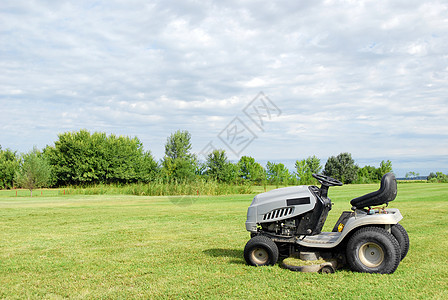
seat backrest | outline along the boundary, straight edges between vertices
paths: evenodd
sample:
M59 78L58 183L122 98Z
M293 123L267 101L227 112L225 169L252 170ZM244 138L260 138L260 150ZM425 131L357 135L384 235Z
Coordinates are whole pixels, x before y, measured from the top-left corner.
M397 184L395 176L392 172L384 174L381 180L380 189L377 191L352 199L350 203L353 207L353 209L360 208L375 206L385 204L395 199L397 194Z

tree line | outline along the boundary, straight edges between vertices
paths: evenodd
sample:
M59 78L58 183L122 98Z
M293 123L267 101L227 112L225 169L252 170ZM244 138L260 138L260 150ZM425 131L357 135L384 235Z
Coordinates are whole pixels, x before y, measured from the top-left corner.
M178 130L168 137L165 146L165 155L160 161L156 161L150 151L145 151L141 142L137 137L133 138L98 132L91 133L85 129L75 132L67 132L58 135L58 139L52 146L48 146L41 150L34 148L27 153L20 154L9 149L3 150L0 145L0 189L20 187L32 190L43 187L86 186L98 184L112 184L147 183L155 181L159 183L188 182L199 180L211 180L222 183L261 185L285 185L316 184L312 173L321 173L338 179L345 183L367 183L379 181L383 174L392 171L391 161L382 161L378 168L372 166L358 167L348 152L329 157L324 167L315 155L295 162L295 171L289 171L283 163L267 162L265 167L249 156L244 156L234 163L229 160L225 150L215 150L209 153L205 162L201 162L192 151L191 136L189 132Z

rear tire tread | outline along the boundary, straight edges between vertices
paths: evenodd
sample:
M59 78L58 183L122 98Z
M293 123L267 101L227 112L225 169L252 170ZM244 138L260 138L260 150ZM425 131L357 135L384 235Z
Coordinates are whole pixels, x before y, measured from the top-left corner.
M400 246L401 250L401 260L403 260L406 256L409 250L410 244L409 236L408 236L407 232L403 226L401 224L397 223L391 227L391 231L392 235L396 238Z
M360 229L352 235L347 244L346 253L348 263L353 271L369 273L392 274L397 268L401 260L401 249L399 244L393 235L384 229L379 227L369 226ZM380 265L374 267L370 267L362 263L359 254L361 247L368 243L373 243L377 245L382 249L384 258Z

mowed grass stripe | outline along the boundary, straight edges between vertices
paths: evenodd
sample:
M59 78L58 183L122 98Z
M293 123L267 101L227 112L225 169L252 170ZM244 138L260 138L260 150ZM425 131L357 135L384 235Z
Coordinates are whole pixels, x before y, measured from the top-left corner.
M393 275L362 274L344 270L329 275L297 273L282 269L278 266L257 268L246 266L243 257L243 248L249 237L244 225L247 209L254 195L202 196L187 200L182 197L98 196L8 197L0 197L0 298L199 298L245 298L249 299L310 298L441 299L448 299L448 241L448 184L435 184L405 183L398 186L398 197L389 206L399 208L405 218L400 222L408 231L411 241L410 252ZM329 195L335 204L324 227L330 231L342 211L350 209L349 199L376 190L378 185L348 185L330 189Z

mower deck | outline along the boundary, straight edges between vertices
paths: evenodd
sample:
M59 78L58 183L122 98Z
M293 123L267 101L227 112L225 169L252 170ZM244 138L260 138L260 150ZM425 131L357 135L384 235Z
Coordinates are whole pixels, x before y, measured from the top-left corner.
M282 261L282 267L289 270L299 272L309 272L330 273L334 273L339 266L337 259L324 259L320 257L316 258L314 253L301 253L300 257L290 257Z

